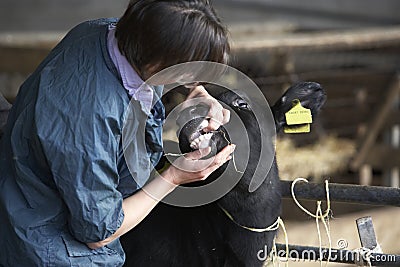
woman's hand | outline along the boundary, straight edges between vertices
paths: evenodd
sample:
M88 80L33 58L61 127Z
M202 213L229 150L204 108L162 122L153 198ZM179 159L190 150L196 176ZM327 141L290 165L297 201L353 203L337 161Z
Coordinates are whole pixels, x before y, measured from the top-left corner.
M226 124L230 119L230 111L226 109L214 98L209 94L203 86L196 86L191 88L189 95L187 96L187 100L201 97L202 98L201 102L205 102L210 108L207 117L209 120L208 126L203 129L206 131L213 131L218 129L222 125Z
M213 172L220 167L226 162L231 159L231 155L235 149L235 145L232 144L227 146L216 155L208 159L201 160L201 158L207 155L211 152L211 148L209 147L191 152L175 160L171 166L161 174L164 179L175 185L179 185L192 182L204 180Z
M124 212L124 219L119 229L113 234L107 238L97 242L87 243L87 246L92 249L96 249L105 246L131 229L141 222L158 203L164 197L181 184L203 180L207 178L211 173L230 159L230 154L234 151L235 145L228 145L215 156L206 160L201 160L201 158L210 152L210 148L207 148L189 153L184 157L179 158L166 170L159 176L146 185L140 190L131 196L124 199L122 204L122 208Z

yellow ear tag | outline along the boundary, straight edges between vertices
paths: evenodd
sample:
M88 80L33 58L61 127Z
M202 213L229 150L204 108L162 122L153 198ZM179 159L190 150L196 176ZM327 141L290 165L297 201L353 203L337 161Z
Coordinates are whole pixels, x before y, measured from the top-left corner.
M286 120L287 125L296 125L308 123L312 123L312 119L311 110L308 109L303 107L298 99L294 99L296 100L293 100L293 107L285 114Z
M285 114L286 122L287 126L284 128L284 132L287 133L306 133L310 132L310 125L312 122L312 117L311 110L303 107L298 99L294 99L296 100L293 100L293 107Z
M310 131L310 124L304 124L300 125L296 125L286 126L284 128L284 133L292 134L297 133L309 133Z

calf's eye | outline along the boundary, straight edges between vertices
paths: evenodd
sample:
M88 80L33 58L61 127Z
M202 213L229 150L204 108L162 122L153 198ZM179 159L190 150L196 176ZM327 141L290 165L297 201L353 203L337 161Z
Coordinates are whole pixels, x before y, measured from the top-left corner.
M245 109L250 110L250 108L247 102L246 103L243 99L239 99L239 98L235 100L234 99L233 106L241 109Z

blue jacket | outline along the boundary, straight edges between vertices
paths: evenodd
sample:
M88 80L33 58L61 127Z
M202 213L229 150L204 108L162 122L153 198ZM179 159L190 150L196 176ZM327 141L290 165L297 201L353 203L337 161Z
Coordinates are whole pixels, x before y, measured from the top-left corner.
M161 128L164 117L164 108L159 100L148 117L142 110L139 102L131 101L107 52L106 40L108 25L116 21L109 19L81 23L67 34L22 86L11 111L0 146L0 266L118 266L123 264L125 256L118 240L96 250L89 249L84 243L102 240L113 234L123 222L122 199L136 192L150 175L152 164L157 164L162 152ZM129 152L133 161L129 163L130 172L124 159L121 135L129 104L135 119L130 119L132 139ZM154 87L156 95L161 95L162 87Z

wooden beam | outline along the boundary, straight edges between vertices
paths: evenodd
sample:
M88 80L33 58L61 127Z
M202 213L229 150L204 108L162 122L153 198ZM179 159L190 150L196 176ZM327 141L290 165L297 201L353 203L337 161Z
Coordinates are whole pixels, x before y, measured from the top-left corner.
M368 127L367 133L361 142L359 153L355 157L350 164L351 169L355 171L359 169L362 164L365 163L365 160L370 152L370 150L374 144L378 135L382 128L392 109L392 105L394 100L400 91L400 74L396 74L394 80L391 85L386 95L383 100L381 107L377 111L375 116L371 122Z
M363 48L373 48L397 45L400 45L400 29L399 25L394 27L373 28L354 30L331 31L327 32L311 33L305 33L271 36L263 36L259 39L255 39L247 40L243 39L236 41L234 39L233 48L234 52L243 52L261 50L281 50L308 49L313 50L320 49L329 50Z
M276 52L285 53L295 49L324 50L354 49L388 47L396 47L400 46L400 26L392 26L394 27L371 28L367 28L359 30L347 30L311 33L286 34L282 35L268 34L262 32L259 34L252 33L253 38L245 38L242 36L237 39L233 39L232 46L233 53L236 53L261 50L272 52ZM24 70L28 69L32 71L31 67L37 65L38 57L42 57L50 51L62 38L66 32L39 32L37 33L0 33L0 71L14 71L20 67ZM9 67L9 58L19 63L14 63L14 66ZM34 56L35 52L39 52L40 56Z
M0 47L7 47L16 48L16 47L28 49L28 48L35 49L45 49L50 50L64 37L65 33L63 32L4 32L0 34Z
M245 37L240 27L237 29L235 25L232 28L232 35L241 36L233 40L232 48L235 52L251 50L281 50L304 49L335 49L379 47L398 45L400 44L400 26L391 26L346 30L305 33L294 33L275 35L277 34L269 34L263 29L257 33L253 31L250 35L256 35L257 39L251 38L250 40ZM16 33L10 32L8 33L0 33L0 47L13 47L36 48L38 47L51 49L57 43L58 43L65 34L65 32L44 32Z

